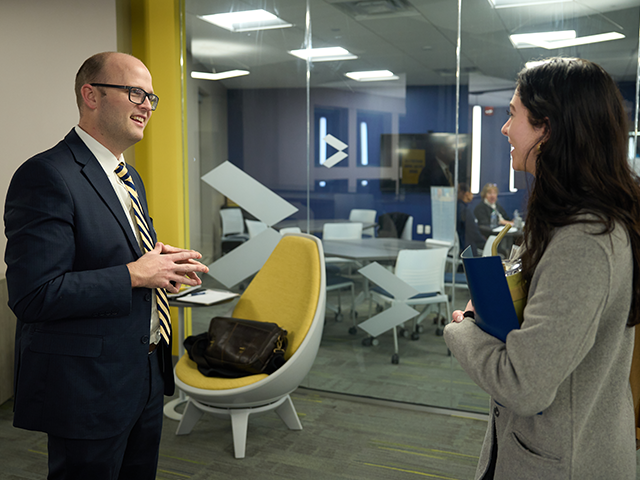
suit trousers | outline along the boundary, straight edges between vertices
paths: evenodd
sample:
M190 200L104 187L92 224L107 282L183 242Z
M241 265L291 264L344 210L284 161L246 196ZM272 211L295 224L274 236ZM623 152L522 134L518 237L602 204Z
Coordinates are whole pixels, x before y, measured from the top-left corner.
M139 399L132 400L132 408L136 408L137 413L132 424L127 426L121 434L107 439L70 439L48 435L49 473L47 480L154 480L156 476L163 417L164 390L164 382L160 367L160 356L157 349L148 355L149 367L143 381L145 386Z

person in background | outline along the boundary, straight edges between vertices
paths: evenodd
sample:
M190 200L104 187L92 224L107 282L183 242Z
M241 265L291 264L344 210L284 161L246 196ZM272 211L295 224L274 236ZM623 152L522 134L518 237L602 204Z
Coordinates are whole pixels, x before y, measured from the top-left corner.
M488 183L482 188L481 195L482 202L477 205L474 211L475 216L481 229L485 233L490 234L490 231L497 226L509 224L514 225L510 217L498 202L498 189L496 184Z
M7 194L4 218L7 241L5 256L9 304L17 319L15 351L14 418L15 427L47 433L49 480L155 480L162 425L163 394L173 395L174 387L169 313L165 290L175 294L181 285L201 285L198 275L209 269L197 261L201 254L157 242L141 178L131 165L125 165L123 152L143 138L144 130L160 99L154 93L150 72L140 60L122 53L106 52L87 58L76 75L75 90L80 116L79 122L58 145L27 160L13 175Z
M623 99L613 79L597 64L578 58L554 58L520 72L509 110L510 117L501 130L511 144L513 168L536 176L529 198L522 256L522 275L528 296L521 327L508 332L506 343L484 332L474 321L473 303L453 313L453 322L446 326L443 334L450 350L470 377L491 396L489 421L475 479L517 480L627 480L636 478L636 456L634 406L629 379L634 341L634 326L640 323L640 185L628 162L628 121Z
M468 205L473 199L473 195L466 183L458 183L457 208L457 231L459 239L461 253L470 245L472 249L473 255L477 257L477 251L482 249L486 241L486 239L479 230L476 219L473 212Z
M419 175L418 184L421 189L429 193L431 186L439 186L454 187L454 181L456 150L451 138L436 133L427 135L429 141L425 153L425 165Z

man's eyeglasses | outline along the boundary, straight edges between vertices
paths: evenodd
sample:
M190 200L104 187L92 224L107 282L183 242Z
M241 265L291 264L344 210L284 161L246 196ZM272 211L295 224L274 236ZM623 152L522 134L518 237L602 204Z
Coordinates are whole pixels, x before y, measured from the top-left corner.
M117 85L110 84L96 83L90 83L91 86L98 87L105 87L112 88L125 89L129 91L128 97L131 102L135 104L140 105L144 103L146 98L148 98L150 102L152 111L155 111L157 107L159 101L159 97L157 95L148 93L144 90L137 87Z

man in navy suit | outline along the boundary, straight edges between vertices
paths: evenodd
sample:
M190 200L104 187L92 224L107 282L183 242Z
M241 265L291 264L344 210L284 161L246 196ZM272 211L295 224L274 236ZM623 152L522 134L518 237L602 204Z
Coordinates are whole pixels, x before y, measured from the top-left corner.
M143 181L132 166L127 167L137 191L154 249L145 253L127 189L114 171L124 159L122 152L143 138L144 129L157 105L150 73L141 61L126 54L108 52L88 58L77 73L75 89L80 113L80 123L56 146L27 160L15 173L9 187L5 207L6 255L9 304L17 318L14 404L14 426L48 433L49 479L113 480L118 479L155 479L162 422L163 394L172 395L174 390L170 344L161 338L154 288L177 292L181 284L199 285L198 272L207 272L198 252L176 248L157 242L147 204Z

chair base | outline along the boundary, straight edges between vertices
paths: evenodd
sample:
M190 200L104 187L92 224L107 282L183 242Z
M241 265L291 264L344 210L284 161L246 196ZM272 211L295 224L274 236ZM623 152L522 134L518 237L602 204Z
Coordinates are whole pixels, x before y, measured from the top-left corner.
M268 411L275 410L278 415L290 430L302 430L302 426L290 396L286 395L275 402L263 406L247 408L222 408L204 404L196 400L189 398L180 422L176 431L176 435L184 435L189 434L205 412L220 417L230 417L231 421L234 446L234 452L235 458L244 458L245 456L248 421L249 415L263 413Z

